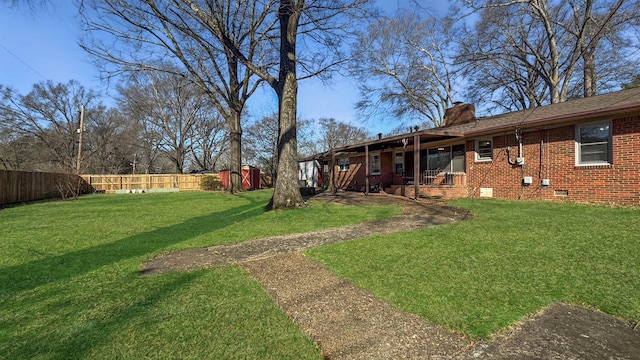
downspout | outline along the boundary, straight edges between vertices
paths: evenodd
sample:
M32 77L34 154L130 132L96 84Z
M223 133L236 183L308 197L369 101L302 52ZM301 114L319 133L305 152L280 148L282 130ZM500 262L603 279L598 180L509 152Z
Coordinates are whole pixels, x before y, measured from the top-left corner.
M365 191L365 195L369 195L370 178L370 174L369 153L369 146L365 144Z
M415 200L418 200L419 196L420 174L420 135L415 133L414 138L414 190Z
M335 169L336 163L335 151L332 150L331 153L331 173L330 171L331 180L332 194L336 195L337 191L335 177L336 177L336 173Z

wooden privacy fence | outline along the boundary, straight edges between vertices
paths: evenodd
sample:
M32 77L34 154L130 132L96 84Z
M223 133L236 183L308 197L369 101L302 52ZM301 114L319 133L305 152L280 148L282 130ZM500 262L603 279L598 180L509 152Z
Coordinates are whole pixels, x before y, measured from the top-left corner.
M178 189L181 191L188 191L201 190L200 184L203 176L213 176L218 178L218 174L135 174L131 175L82 175L86 182L93 187L96 191L115 192L119 190L146 190L169 189Z
M45 172L36 172L5 170L0 170L0 205L11 204L39 200L53 198L72 196L91 192L93 191L87 182L80 177L74 174L51 173Z

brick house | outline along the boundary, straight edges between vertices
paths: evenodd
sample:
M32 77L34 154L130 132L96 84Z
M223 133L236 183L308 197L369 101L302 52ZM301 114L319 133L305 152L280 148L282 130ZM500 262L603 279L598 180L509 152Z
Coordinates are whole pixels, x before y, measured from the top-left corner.
M446 112L443 127L411 132L332 150L313 157L324 170L325 182L332 188L367 192L382 191L415 198L417 194L423 197L457 198L462 197L490 197L507 199L562 200L595 203L611 203L640 206L640 88L636 88L532 109L483 118L475 118L473 104L457 104Z

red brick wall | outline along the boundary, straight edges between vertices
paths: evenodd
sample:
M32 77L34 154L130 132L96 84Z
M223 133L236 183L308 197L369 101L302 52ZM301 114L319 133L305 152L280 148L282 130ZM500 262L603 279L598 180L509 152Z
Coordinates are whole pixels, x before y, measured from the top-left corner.
M515 162L518 152L518 146L513 132L493 137L493 161L486 163L475 162L475 141L466 142L467 158L467 182L472 196L479 196L479 188L492 188L494 198L517 199L566 200L579 202L602 203L613 203L623 205L640 205L640 117L635 117L616 119L612 121L613 164L605 166L575 166L575 125L523 132L523 156L525 160L525 166L513 166L508 163L506 147L511 146L511 160ZM522 185L523 176L532 176L533 182L528 186ZM567 191L569 196L555 196L553 191ZM542 186L540 181L544 178L549 179L550 186Z
M377 184L382 184L383 188L392 185L393 167L392 161L393 161L392 152L382 152L380 153L375 153L380 155L381 167L381 171L380 175L370 175L370 185L373 186ZM355 169L354 164L362 164L354 175L352 181L345 188L358 191L364 191L365 189L366 178L365 174L365 156L363 155L352 157L350 159L350 170Z

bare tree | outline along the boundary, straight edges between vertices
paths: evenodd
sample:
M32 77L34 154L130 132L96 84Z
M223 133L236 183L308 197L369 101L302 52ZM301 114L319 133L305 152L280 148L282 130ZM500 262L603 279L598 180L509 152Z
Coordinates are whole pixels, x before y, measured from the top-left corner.
M317 136L319 133L319 129L315 129L314 124L315 121L312 119L300 119L300 117L297 121L298 152L300 158L312 156L321 152L322 151L319 143L317 140Z
M120 87L121 99L121 105L133 110L137 116L138 120L147 123L146 128L153 129L153 133L160 135L160 145L163 149L166 156L174 162L175 170L179 173L184 173L186 157L192 150L195 126L206 119L210 119L217 114L208 97L189 80L178 74L155 72L140 72L132 75L126 87Z
M245 144L243 158L248 162L261 168L266 173L272 176L272 179L277 179L277 160L278 138L278 113L274 113L263 117L246 128Z
M0 0L0 5L5 5L11 8L28 7L31 11L35 11L40 8L44 8L50 5L50 0Z
M218 167L221 157L223 157L227 149L228 139L228 133L225 121L221 117L216 111L207 116L203 116L199 118L193 128L192 139L191 141L192 147L191 151L194 163L201 170L214 170Z
M630 89L640 87L640 74L636 74L631 80L622 84L622 88L625 89Z
M304 203L297 184L298 175L297 110L297 79L324 74L329 69L345 60L339 41L355 29L354 20L362 20L368 14L366 6L370 0L318 0L314 1L296 0L280 0L277 14L280 33L279 53L280 61L277 78L256 69L256 73L274 88L278 97L279 115L277 179L273 196L267 208L286 208L302 206ZM299 53L297 38L299 34L314 47L305 47ZM307 75L298 76L298 65L302 68Z
M33 136L25 135L18 135L9 128L4 126L4 122L0 121L0 168L10 170L37 171L40 158L42 151L41 146Z
M297 152L296 123L297 82L299 77L317 76L342 61L340 35L352 30L352 20L363 14L363 6L371 0L266 0L246 1L224 0L178 0L156 1L86 0L94 11L85 21L87 30L108 35L116 42L100 43L85 43L84 48L90 53L124 70L151 69L162 70L150 65L150 59L155 61L176 58L180 62L183 75L189 77L208 93L220 112L228 122L231 141L232 187L241 190L240 176L241 136L240 116L246 101L262 80L274 89L279 98L278 179L269 208L301 207L304 203L297 187ZM305 36L305 52L297 53L298 35ZM298 66L305 75L299 76Z
M371 135L363 129L343 122L337 121L333 118L319 118L320 131L319 138L323 151L326 151L360 142L364 142L370 139Z
M121 98L120 103L120 109L126 116L135 121L136 125L136 134L137 142L135 147L135 151L137 163L137 171L149 174L159 172L161 167L159 161L163 153L162 142L162 135L153 123L145 121L145 113L136 107L123 106Z
M136 123L117 109L111 109L101 108L92 115L92 120L87 127L86 140L89 147L88 152L87 167L87 171L91 173L104 174L117 174L133 172L133 165L136 161L137 143L138 143L137 134Z
M601 83L609 78L604 72L608 69L616 68L618 73L623 73L626 59L621 58L621 50L632 46L632 42L627 38L625 32L634 26L639 26L640 17L638 3L633 1L617 0L613 1L577 0L563 2L560 12L561 16L559 22L574 39L581 59L582 71L583 97L595 96Z
M72 80L65 84L55 84L50 81L35 84L32 91L26 95L22 96L7 88L2 88L2 102L0 106L0 116L5 124L18 134L22 136L32 137L39 143L43 145L44 152L39 155L43 158L48 159L52 170L71 172L75 169L78 151L78 134L80 126L79 114L81 105L86 108L87 124L91 121L91 114L97 105L97 97L94 92L85 88L76 81Z
M621 35L630 27L637 26L637 4L630 0L584 0L564 1L542 0L478 0L462 0L458 3L480 16L472 29L465 29L460 42L458 62L465 67L466 75L472 79L476 97L482 96L481 91L490 95L498 95L494 102L510 107L525 108L545 103L558 103L572 96L579 83L583 89L583 97L597 93L597 84L607 84L613 75L603 71L598 75L598 61L614 62L620 64L628 60L614 54L623 54L624 47ZM582 76L577 75L582 68ZM609 43L617 46L604 46Z
M535 61L535 56L529 57L524 49L524 40L516 38L511 31L505 31L501 22L491 19L507 19L516 24L534 24L525 18L526 12L519 11L515 8L502 6L485 8L480 13L475 27L471 29L464 27L458 43L459 49L458 64L462 66L463 73L470 81L472 85L468 91L468 96L474 103L483 104L490 110L497 109L501 112L514 109L524 109L539 105L543 102L546 95L545 85L541 75L540 64ZM535 48L542 49L542 41L538 39ZM521 32L531 32L531 25Z
M449 48L453 41L450 37L451 21L433 17L421 18L415 13L400 12L394 17L381 19L371 24L367 30L359 35L358 41L354 48L353 60L349 72L357 79L363 100L357 102L357 108L371 116L379 112L389 113L396 118L411 120L418 118L429 126L441 126L445 110L453 104L453 87L455 76L450 69Z
M273 19L266 22L278 25L278 46L279 64L274 68L267 66L249 57L247 51L227 41L223 43L225 50L232 52L238 60L275 90L278 97L278 122L277 177L273 196L267 207L272 209L298 207L305 205L297 185L298 170L297 141L297 83L299 79L328 74L328 70L345 60L340 41L342 35L348 34L354 28L353 20L362 18L366 13L365 5L371 0L317 0L313 1L299 0L278 0L265 7L264 18L251 26L258 27L267 19ZM216 22L192 0L185 0L208 28L224 34L222 23ZM298 35L304 36L305 41L302 53L298 51Z
M268 54L260 49L268 44L268 32L272 31L273 23L266 20L266 16L274 9L271 1L245 1L221 0L201 1L179 0L157 1L101 0L85 0L83 9L85 30L94 38L85 38L81 46L89 53L99 59L105 72L110 75L131 71L150 70L173 73L189 79L200 87L226 121L229 129L231 154L231 192L243 191L240 175L241 167L241 139L242 133L240 118L246 101L259 85L261 79L253 77L253 73L239 63L237 55L229 49L242 49L247 61L257 63L266 68L273 66L273 60L264 57ZM171 66L164 65L171 61Z

